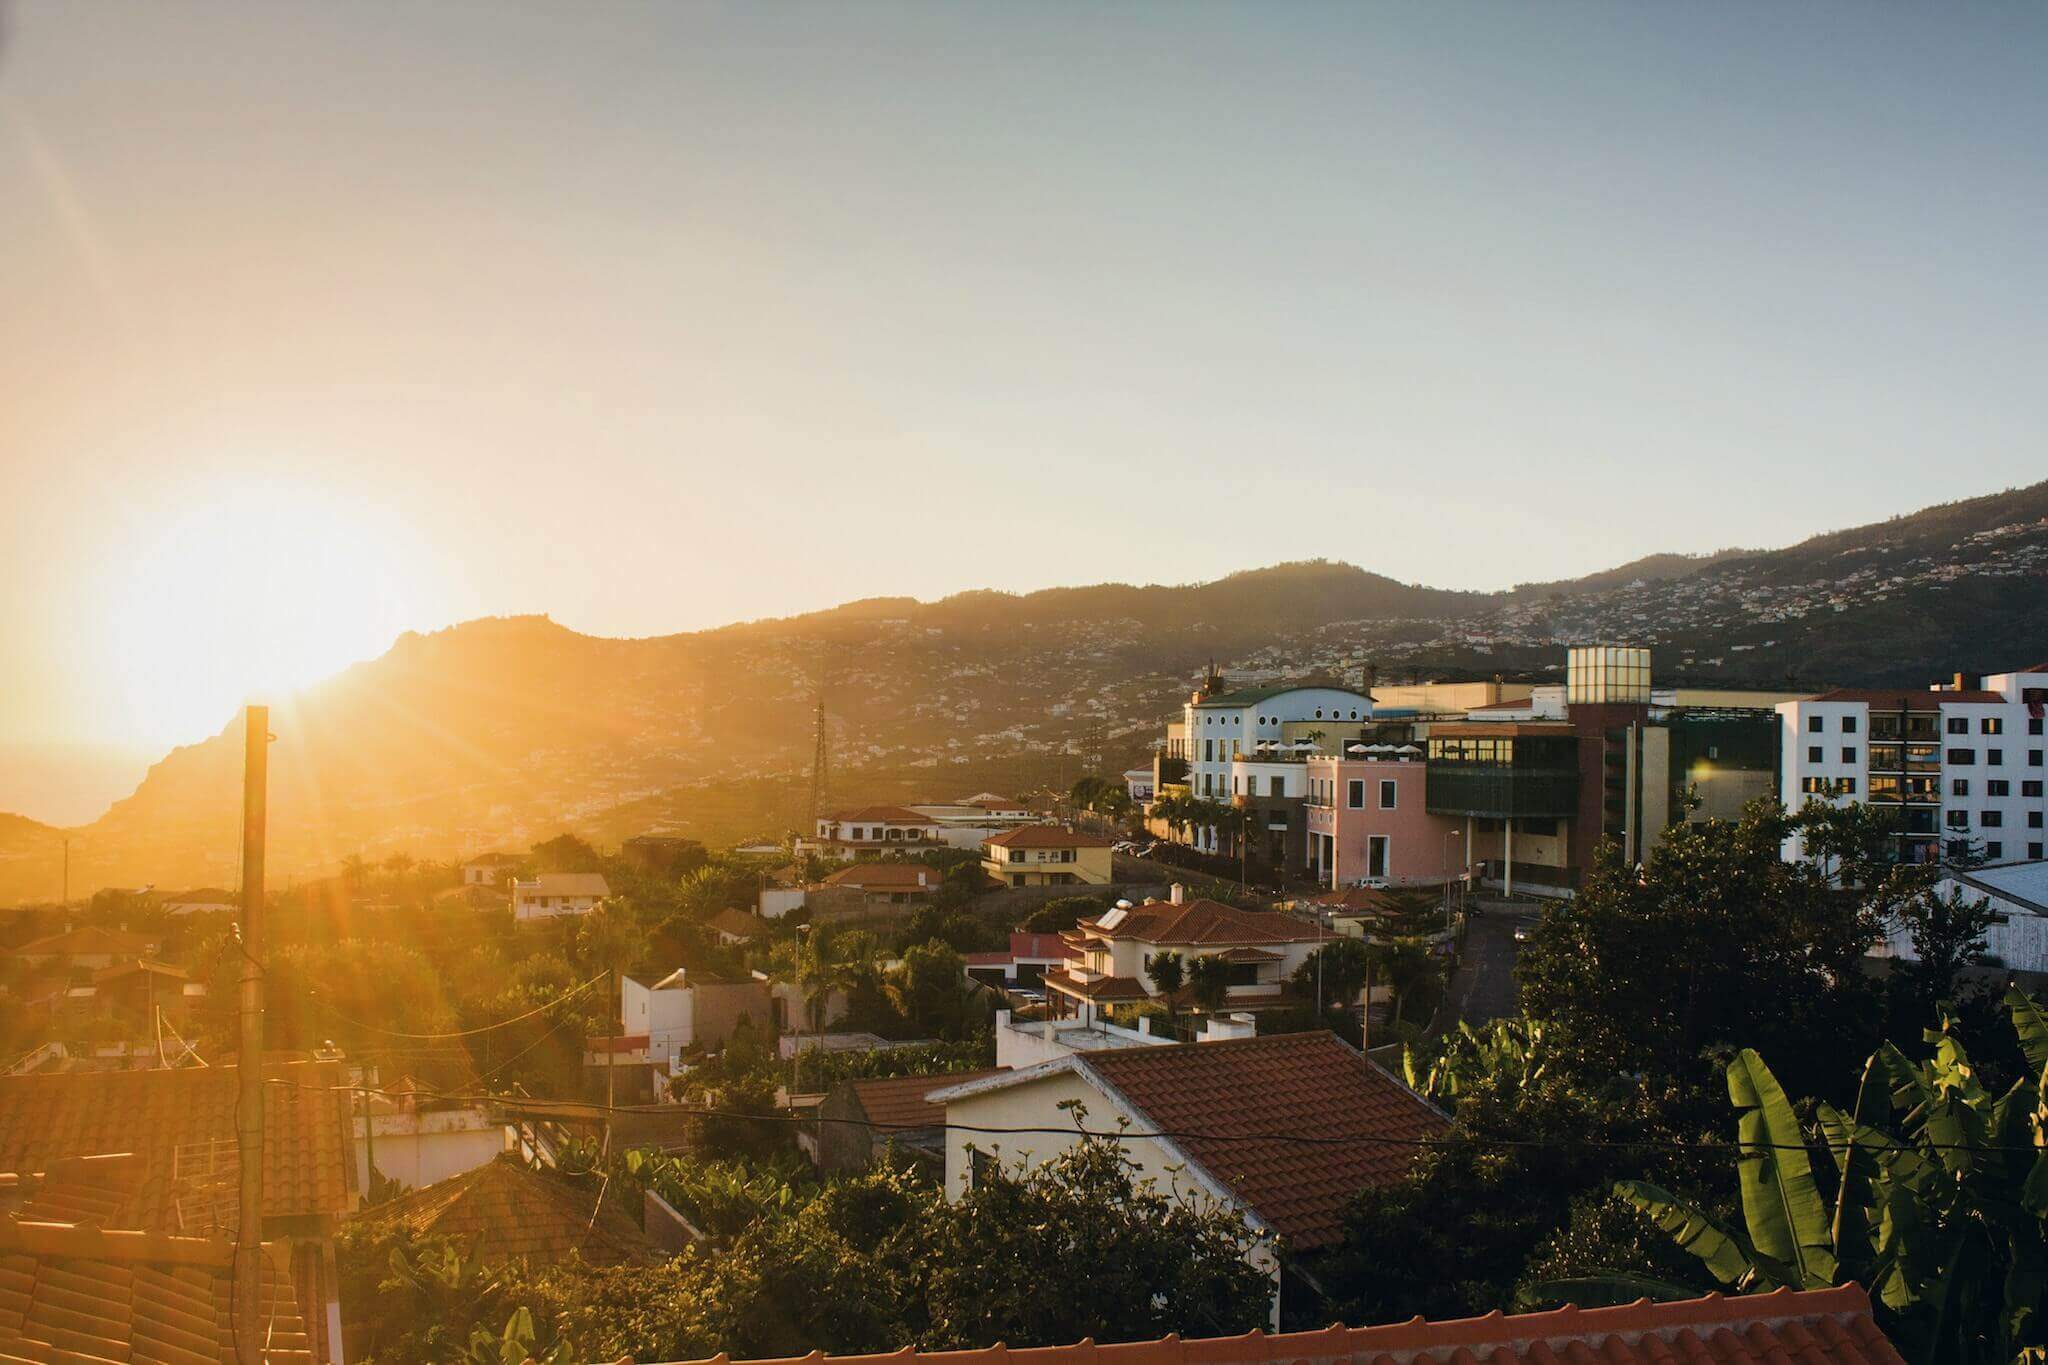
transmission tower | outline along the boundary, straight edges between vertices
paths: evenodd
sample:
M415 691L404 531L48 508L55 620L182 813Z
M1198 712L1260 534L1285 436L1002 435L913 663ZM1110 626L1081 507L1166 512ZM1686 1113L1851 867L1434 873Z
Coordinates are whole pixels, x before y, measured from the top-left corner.
M829 747L824 700L821 692L816 705L814 728L814 750L812 767L810 797L810 824L806 834L815 833L818 821L822 818L827 789L829 766Z

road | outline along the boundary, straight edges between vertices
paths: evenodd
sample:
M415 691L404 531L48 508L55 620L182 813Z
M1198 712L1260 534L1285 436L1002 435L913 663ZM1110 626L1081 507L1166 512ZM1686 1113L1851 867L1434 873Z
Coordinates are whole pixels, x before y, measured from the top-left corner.
M1519 1012L1519 987L1512 974L1519 947L1512 936L1516 926L1533 920L1504 908L1493 908L1470 918L1463 957L1450 982L1451 1003L1460 1018L1474 1025Z

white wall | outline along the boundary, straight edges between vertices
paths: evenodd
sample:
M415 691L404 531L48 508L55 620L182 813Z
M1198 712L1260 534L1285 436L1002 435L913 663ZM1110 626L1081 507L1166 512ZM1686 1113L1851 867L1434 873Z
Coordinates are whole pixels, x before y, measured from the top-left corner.
M511 1147L510 1132L504 1126L491 1123L479 1108L376 1115L373 1144L360 1116L353 1120L358 1189L368 1191L370 1149L374 1145L376 1170L384 1176L416 1190L479 1166Z

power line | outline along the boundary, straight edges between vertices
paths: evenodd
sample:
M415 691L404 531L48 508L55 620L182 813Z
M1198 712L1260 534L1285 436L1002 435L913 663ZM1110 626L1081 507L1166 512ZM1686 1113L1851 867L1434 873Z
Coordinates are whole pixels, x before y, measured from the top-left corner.
M319 998L319 993L308 988L307 994L317 1004L338 1020L353 1027L386 1036L416 1041L451 1041L480 1035L521 1022L550 1010L581 993L605 978L607 973L599 974L536 1008L515 1016L471 1029L439 1033L416 1033L384 1029L345 1015Z
M1480 1146L1532 1150L1629 1150L1740 1154L1765 1151L1814 1151L1808 1144L1709 1140L1691 1142L1674 1140L1530 1139L1478 1134L1444 1138L1408 1138L1368 1135L1325 1136L1279 1132L1219 1133L1190 1130L1102 1130L1077 1127L940 1124L889 1125L862 1119L747 1112L668 1104L615 1105L599 1102L510 1096L488 1092L422 1090L408 1093L461 1102L500 1102L525 1110L544 1110L553 1105L566 1113L678 1114L784 1125L814 1123L860 1127L884 1135L918 1131L942 1131L994 1136L1029 1135L1092 1138L1126 1143L1157 1140L1224 1143L1269 1142L1321 1147L1386 1146L1427 1150ZM2036 1146L1980 1146L1963 1143L1873 1143L1854 1141L1847 1146L1876 1153L1956 1150L1984 1154L2039 1154ZM269 1083L308 1091L387 1092L362 1086L313 1086L275 1077ZM1816 1144L1830 1152L1843 1150L1843 1144L1828 1142Z

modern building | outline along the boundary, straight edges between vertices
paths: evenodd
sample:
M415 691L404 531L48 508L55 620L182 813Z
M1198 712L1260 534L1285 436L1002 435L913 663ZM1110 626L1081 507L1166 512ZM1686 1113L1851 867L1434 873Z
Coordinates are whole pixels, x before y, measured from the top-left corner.
M1415 744L1364 744L1355 742L1345 746L1356 754L1311 757L1306 765L1309 862L1319 883L1338 887L1432 885L1463 878L1467 873L1463 821L1429 809L1423 747Z
M643 1038L648 1063L658 1069L657 1082L675 1073L681 1055L699 1048L714 1051L722 1047L743 1017L764 1031L773 1026L774 1010L768 985L761 980L729 981L679 968L649 983L629 974L620 976L620 1037Z
M569 915L582 915L594 910L599 902L610 896L611 890L604 876L598 873L542 873L529 880L513 880L512 904L515 921L523 922Z
M1987 676L1961 674L1927 689L1838 689L1778 705L1784 761L1780 798L1791 809L1812 801L1873 805L1893 814L1901 860L1969 865L2041 860L2048 842L2044 718L2048 705L2048 664ZM1788 840L1787 857L1805 856L1800 839Z
M1008 887L1104 885L1114 880L1111 840L1082 831L1054 825L1028 825L989 838L983 842L982 868L987 875Z
M1247 1260L1274 1277L1272 1324L1279 1322L1281 1286L1276 1241L1284 1241L1289 1258L1299 1265L1341 1242L1345 1210L1358 1189L1395 1182L1407 1173L1421 1142L1446 1132L1447 1118L1386 1071L1326 1031L1072 1054L1020 1071L1002 1071L931 1092L926 1101L945 1107L945 1189L959 1199L996 1165L1028 1170L1076 1144L1071 1106L1085 1105L1090 1129L1124 1130L1122 1151L1162 1192L1236 1209L1259 1240L1247 1249ZM999 1149L971 1128L1008 1130ZM1310 1146L1286 1138L1305 1131L1333 1140Z

